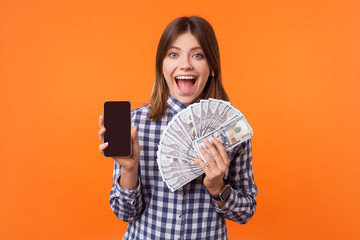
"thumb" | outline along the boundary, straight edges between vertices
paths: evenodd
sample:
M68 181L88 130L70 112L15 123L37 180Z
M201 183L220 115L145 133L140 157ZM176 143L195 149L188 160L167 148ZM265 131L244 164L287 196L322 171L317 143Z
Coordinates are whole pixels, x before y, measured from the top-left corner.
M131 129L132 148L132 154L135 159L138 159L139 157L140 149L139 144L137 131L137 127L135 126L134 125Z

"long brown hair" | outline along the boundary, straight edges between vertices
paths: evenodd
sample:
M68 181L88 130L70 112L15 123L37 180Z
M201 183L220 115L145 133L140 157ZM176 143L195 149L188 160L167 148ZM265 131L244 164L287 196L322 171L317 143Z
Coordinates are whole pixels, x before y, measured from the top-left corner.
M208 63L213 76L209 76L208 80L201 95L198 97L205 99L210 98L221 99L229 102L229 98L223 87L221 73L219 47L213 29L209 23L203 18L196 16L191 17L179 17L172 21L165 29L160 39L157 50L156 59L156 75L150 99L150 113L148 117L152 120L155 121L163 116L167 109L167 102L169 91L168 87L163 75L163 61L171 43L180 35L186 32L190 32L198 41L203 51Z

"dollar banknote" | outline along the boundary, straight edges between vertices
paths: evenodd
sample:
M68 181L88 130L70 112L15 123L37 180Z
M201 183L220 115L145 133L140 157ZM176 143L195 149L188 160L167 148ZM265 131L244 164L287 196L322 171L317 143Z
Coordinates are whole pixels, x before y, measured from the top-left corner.
M196 137L195 123L194 122L192 118L192 116L190 108L189 107L182 111L182 114L178 115L177 114L180 123L185 131L185 132L189 137L191 139L195 139Z
M190 111L192 115L192 122L193 120L196 136L197 138L201 136L200 134L201 124L201 108L200 103L196 103L189 106Z
M221 126L217 129L198 139L194 140L195 145L197 150L201 145L205 150L206 148L204 141L207 140L211 142L212 137L217 140L228 150L249 139L252 137L252 133L244 117L240 116L235 118ZM198 151L198 155L205 161L205 160L200 151Z
M202 136L204 131L204 127L206 126L206 119L208 104L208 100L201 100L200 103L201 113L200 111L201 116L201 120L199 124L200 124L200 136Z
M203 99L198 102L190 105L173 117L163 132L158 146L157 155L157 161L160 173L164 181L171 191L175 191L204 173L202 169L196 162L195 157L198 156L209 166L199 150L199 146L205 146L204 140L216 139L228 150L249 139L253 136L253 130L246 120L243 114L237 109L232 106L230 102L214 99Z
M161 155L160 158L161 168L160 172L163 179L171 190L174 191L202 174L202 170L199 166L189 162L188 160L166 155Z
M169 147L165 145L159 145L158 149L158 153L172 156L182 158L193 160L194 163L195 161L195 155L194 155L190 153L184 153L183 151L179 152L176 150Z

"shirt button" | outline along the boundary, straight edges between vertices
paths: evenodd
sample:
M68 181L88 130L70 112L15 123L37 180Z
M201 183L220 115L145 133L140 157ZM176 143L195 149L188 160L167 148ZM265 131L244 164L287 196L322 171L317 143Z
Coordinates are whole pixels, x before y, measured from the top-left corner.
M181 240L181 238L176 239L179 240Z
M181 192L181 196L184 196L185 194L185 192Z
M183 219L183 216L181 215L179 215L179 219Z
M133 198L135 197L135 194L130 194L130 197Z
M131 205L133 206L129 207L133 210L135 209L135 206Z

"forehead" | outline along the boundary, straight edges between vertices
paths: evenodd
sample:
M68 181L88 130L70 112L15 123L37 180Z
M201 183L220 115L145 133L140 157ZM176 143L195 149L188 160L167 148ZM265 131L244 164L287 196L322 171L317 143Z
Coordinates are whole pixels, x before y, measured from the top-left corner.
M200 45L198 40L194 35L189 32L185 32L185 33L180 34L170 43L169 48L173 48L188 49L197 48L201 48L201 45Z

